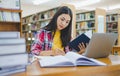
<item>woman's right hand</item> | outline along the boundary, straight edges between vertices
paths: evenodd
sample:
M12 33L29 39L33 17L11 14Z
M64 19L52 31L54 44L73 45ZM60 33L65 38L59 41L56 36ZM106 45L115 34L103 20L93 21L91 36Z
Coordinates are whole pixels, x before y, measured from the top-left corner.
M65 52L64 51L60 49L56 49L55 51L54 49L54 55L65 55Z
M39 55L42 56L50 56L61 55L65 55L65 52L63 50L59 49L55 49L54 51L52 50L45 51L41 51Z
M39 55L42 56L54 56L54 52L51 50L47 50L49 51L41 51Z

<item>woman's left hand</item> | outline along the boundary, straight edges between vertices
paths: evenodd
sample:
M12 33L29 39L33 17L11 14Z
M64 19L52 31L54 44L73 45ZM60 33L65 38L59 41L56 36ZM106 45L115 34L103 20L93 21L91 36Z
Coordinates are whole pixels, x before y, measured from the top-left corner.
M77 53L81 54L84 53L86 48L84 44L85 43L79 43L78 48L79 46L80 51Z

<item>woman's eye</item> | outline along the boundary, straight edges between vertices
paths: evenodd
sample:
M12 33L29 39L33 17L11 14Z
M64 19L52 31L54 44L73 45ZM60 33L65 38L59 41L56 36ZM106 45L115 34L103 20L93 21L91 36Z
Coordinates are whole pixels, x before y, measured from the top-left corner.
M65 19L61 18L62 21L65 21L63 20Z
M65 22L68 23L70 22Z

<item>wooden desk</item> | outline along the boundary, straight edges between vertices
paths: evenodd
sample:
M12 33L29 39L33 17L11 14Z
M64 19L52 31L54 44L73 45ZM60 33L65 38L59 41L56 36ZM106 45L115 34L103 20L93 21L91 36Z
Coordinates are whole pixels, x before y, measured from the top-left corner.
M117 63L120 63L119 60L120 62L120 56L114 56L112 55L107 58L105 58L97 59L104 62L108 64L107 66L86 66L72 67L56 68L41 68L38 62L39 61L37 61L33 63L27 67L27 71L26 72L18 73L11 76L120 76L120 64ZM117 60L118 62L116 62Z
M115 45L117 46L113 46L112 53L114 55L116 51L117 53L120 52L120 45Z

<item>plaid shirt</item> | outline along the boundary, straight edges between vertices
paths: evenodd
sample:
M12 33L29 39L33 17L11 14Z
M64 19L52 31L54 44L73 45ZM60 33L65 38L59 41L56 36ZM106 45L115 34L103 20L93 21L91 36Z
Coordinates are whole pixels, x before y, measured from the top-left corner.
M41 30L37 33L36 38L31 47L31 52L34 54L39 55L40 52L43 51L51 50L52 49L52 45L53 41L52 33L53 32L42 29L39 29ZM69 46L65 47L65 52L68 52L69 51L69 47L67 47Z

